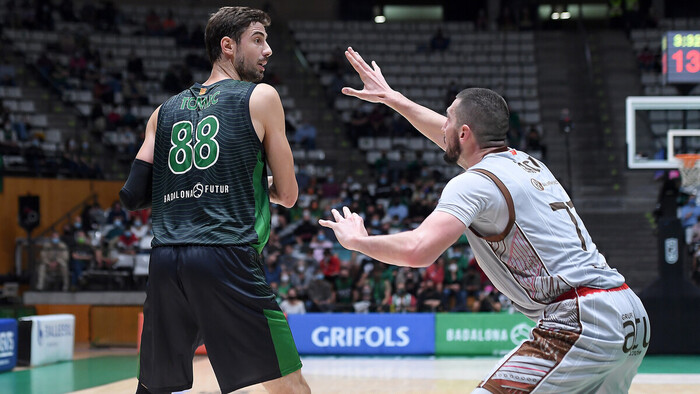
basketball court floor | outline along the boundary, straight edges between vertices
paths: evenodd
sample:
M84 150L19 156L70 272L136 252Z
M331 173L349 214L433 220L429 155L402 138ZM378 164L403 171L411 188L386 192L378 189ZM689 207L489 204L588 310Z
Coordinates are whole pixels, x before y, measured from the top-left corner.
M304 374L314 393L469 393L497 361L497 357L336 357L302 356ZM136 375L138 364L136 351L131 349L77 349L74 361L32 368L17 368L11 372L0 374L0 392L23 394L52 394L67 393L90 394L134 394L137 382ZM686 356L653 356L646 357L629 393L700 393L700 355ZM197 356L194 361L194 386L186 393L220 393L214 374L206 356ZM261 384L238 390L237 393L266 393Z

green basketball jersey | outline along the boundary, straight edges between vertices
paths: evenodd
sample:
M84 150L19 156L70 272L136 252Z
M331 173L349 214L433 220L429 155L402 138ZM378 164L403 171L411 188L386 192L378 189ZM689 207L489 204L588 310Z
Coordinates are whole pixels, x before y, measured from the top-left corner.
M151 246L174 245L251 245L260 253L269 238L270 214L265 151L252 125L249 110L249 98L256 84L228 79L206 86L197 84L166 101L161 107L158 118L154 152L152 221L154 238Z

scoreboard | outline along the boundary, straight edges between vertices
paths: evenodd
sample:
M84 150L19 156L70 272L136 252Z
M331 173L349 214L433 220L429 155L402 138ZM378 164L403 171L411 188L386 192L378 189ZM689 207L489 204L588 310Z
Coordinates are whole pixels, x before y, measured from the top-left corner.
M662 38L662 73L664 77L664 81L669 84L680 83L695 84L700 83L700 31L668 31Z

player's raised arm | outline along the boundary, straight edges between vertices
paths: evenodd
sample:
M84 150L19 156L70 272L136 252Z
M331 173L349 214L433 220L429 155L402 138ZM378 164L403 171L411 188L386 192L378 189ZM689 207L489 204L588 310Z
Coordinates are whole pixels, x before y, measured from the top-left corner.
M256 131L261 138L265 149L268 164L273 176L268 178L270 201L284 206L288 208L292 207L296 202L298 194L298 188L294 171L294 165L292 153L285 132L284 110L278 93L272 86L261 83L256 86L251 95L249 103L251 118Z
M435 211L424 220L419 227L414 230L387 235L381 235L369 236L364 226L362 218L357 214L344 207L342 216L336 209L331 210L335 220L320 220L319 224L332 229L341 245L348 249L357 251L377 260L397 266L424 267L431 264L465 232L465 226L459 219L445 212Z
M347 59L359 75L364 85L362 91L347 87L343 88L342 92L347 95L356 97L374 103L383 103L401 114L418 130L445 151L445 144L443 136L442 127L446 121L446 117L430 109L415 103L390 87L383 76L380 67L372 60L372 66L368 65L362 57L349 46L345 53Z
M152 203L152 167L154 153L155 137L160 106L159 106L150 117L146 127L144 141L132 165L128 179L119 194L123 206L128 210L134 211L150 207Z

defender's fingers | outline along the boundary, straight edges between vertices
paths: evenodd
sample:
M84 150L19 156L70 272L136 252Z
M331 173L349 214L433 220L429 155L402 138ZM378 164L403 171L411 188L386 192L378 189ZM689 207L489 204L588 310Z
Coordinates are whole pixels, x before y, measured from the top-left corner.
M343 219L339 212L335 209L332 209L331 212L336 221L336 222L340 222Z
M363 70L365 73L373 71L372 69L361 56L359 53L349 48L346 52L346 56L357 72L359 73Z
M332 221L326 220L321 219L320 221L319 219L319 224L324 227L335 229L335 227L336 223Z
M360 91L357 90L352 88L347 87L343 87L341 91L343 94L358 97L360 92Z
M345 216L346 219L350 219L352 215L352 213L348 207L346 206L343 207L343 212Z

